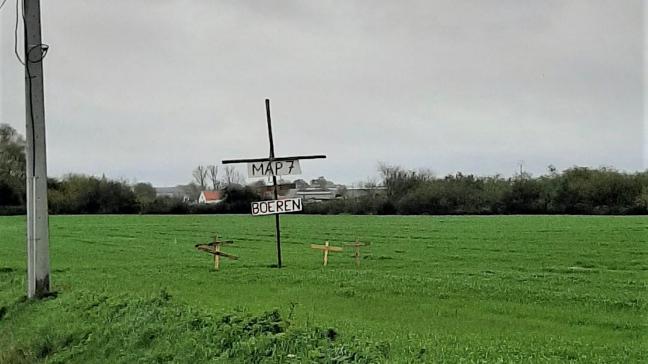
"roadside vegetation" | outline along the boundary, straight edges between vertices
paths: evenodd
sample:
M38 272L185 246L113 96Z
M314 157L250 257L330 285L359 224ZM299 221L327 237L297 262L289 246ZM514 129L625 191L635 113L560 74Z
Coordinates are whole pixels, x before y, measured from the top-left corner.
M388 359L389 349L388 343L376 344L352 338L346 341L339 338L335 329L310 326L300 328L292 327L292 321L276 309L255 315L241 310L235 310L226 314L216 315L174 302L168 292L162 290L156 295L144 297L122 295L117 297L85 291L69 292L56 299L50 298L43 302L27 302L22 298L4 307L0 325L3 337L0 341L0 362L10 364L42 362L57 363L88 363L99 362L122 363L145 362L157 363L163 362L204 363L210 362L269 363L298 363L309 362L332 363L376 363Z

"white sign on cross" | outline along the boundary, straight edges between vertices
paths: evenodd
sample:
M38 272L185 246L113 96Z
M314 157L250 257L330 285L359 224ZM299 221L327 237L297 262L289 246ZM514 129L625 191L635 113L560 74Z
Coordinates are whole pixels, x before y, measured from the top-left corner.
M302 200L299 198L295 198L291 199L287 199L264 201L253 202L251 206L251 211L254 216L275 214L293 212L302 211Z
M301 169L299 160L287 160L283 161L264 161L252 162L247 164L248 177L253 178L277 176L290 175L297 175L301 174Z

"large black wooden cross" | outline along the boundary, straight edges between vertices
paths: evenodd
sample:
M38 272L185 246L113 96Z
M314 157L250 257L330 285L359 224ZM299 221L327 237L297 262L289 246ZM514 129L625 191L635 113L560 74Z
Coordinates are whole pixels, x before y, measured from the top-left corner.
M275 154L271 122L270 105L270 99L265 99L269 144L269 158L242 159L226 160L221 161L223 164L246 163L252 163L252 167L247 168L252 170L252 173L258 173L264 175L272 176L274 191L274 199L278 200L278 195L277 174L281 175L284 165L290 164L289 171L292 171L294 162L303 159L315 159L326 158L326 155L304 155L298 156L276 157ZM276 212L275 217L276 240L277 256L277 267L281 268L282 264L281 253L280 222L280 214ZM259 166L253 164L259 162L266 162L267 164Z

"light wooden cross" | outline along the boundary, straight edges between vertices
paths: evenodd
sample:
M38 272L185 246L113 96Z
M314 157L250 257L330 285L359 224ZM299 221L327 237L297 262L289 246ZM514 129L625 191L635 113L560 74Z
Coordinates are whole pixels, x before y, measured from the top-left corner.
M370 243L363 243L356 239L357 240L353 243L346 243L343 245L347 246L355 248L354 249L354 255L356 266L357 267L361 266L360 265L360 259L361 255L360 252L360 248L363 247L370 245Z
M328 260L328 256L329 252L342 252L343 250L344 249L340 247L330 246L328 241L326 241L324 245L311 244L310 247L313 249L322 250L323 252L323 265L327 267Z
M221 245L226 244L231 244L235 243L231 240L219 240L217 234L211 243L203 244L196 244L195 247L197 249L209 253L213 255L214 263L214 267L217 272L220 268L220 256L226 257L233 260L237 260L238 257L221 251Z

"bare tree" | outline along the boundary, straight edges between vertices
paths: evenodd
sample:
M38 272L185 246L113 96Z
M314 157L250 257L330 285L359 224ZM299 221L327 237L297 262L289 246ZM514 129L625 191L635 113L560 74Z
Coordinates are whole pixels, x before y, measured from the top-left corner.
M304 190L310 186L305 180L301 179L298 179L294 181L295 184L297 189L300 190Z
M207 172L210 183L211 181L211 186L214 191L218 190L220 186L220 182L218 179L218 167L214 165L208 165L207 168Z
M378 182L376 177L368 177L366 181L362 182L360 182L360 187L363 188L370 189L374 189L378 186Z
M316 179L311 180L311 186L320 188L322 190L326 190L330 186L334 184L330 181L326 180L325 177L321 176Z
M199 199L201 192L200 186L193 182L188 183L190 184L177 186L182 192L182 195L178 197L186 198L190 201L195 202Z
M207 178L208 171L207 170L204 166L200 165L195 168L192 174L195 181L202 191L206 190Z
M14 178L18 180L19 184L24 184L25 173L25 140L14 128L7 124L0 124L0 178Z
M411 189L434 178L431 172L423 170L420 174L415 171L408 170L398 166L389 165L383 162L379 162L378 169L382 178L382 184L386 187L388 197L392 199L396 199L401 197Z
M244 180L244 179L238 171L234 166L225 166L224 171L223 183L228 187L235 184L243 185L245 181Z

